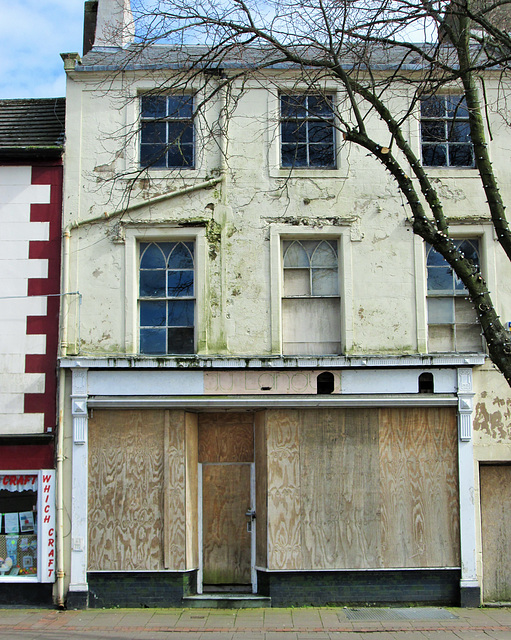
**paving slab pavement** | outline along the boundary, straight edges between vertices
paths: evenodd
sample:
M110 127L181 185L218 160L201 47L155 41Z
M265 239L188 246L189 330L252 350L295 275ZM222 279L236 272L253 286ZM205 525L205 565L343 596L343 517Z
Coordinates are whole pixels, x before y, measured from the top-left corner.
M221 610L217 609L112 609L71 610L0 608L0 640L6 640L294 640L511 640L511 608L458 609L454 608L367 608L311 608L282 608Z

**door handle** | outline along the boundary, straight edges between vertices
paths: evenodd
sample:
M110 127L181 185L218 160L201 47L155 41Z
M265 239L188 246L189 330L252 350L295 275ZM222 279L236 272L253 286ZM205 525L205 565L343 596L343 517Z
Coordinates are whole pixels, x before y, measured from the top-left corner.
M248 510L245 515L248 517L252 517L250 518L254 519L256 518L256 514L255 510Z

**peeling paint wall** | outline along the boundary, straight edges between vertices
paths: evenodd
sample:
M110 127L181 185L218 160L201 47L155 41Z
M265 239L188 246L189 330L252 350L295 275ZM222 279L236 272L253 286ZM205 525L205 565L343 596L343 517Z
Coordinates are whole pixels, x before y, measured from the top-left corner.
M206 240L205 272L197 275L204 290L204 304L198 315L198 351L205 354L269 355L277 351L272 339L271 289L279 268L270 252L270 229L277 224L290 238L295 231L317 237L327 228L348 238L349 254L340 257L349 263L350 281L341 273L342 291L350 289L351 297L340 301L345 321L342 339L345 354L396 354L420 352L424 348L417 335L425 331L426 318L418 302L424 281L424 263L417 262L414 238L400 194L384 169L359 148L340 145L339 170L301 170L291 176L277 166L276 125L271 115L275 105L275 92L256 82L245 84L229 122L225 183L159 201L153 199L220 175L223 166L217 138L209 134L199 146L196 170L143 172L127 193L128 180L137 170L137 93L155 86L162 78L140 77L128 73L103 84L83 73L70 73L68 95L65 225L82 224L71 231L69 289L81 292L81 306L70 304L67 316L70 352L84 355L136 353L133 336L126 331L126 315L132 293L126 291L126 253L123 235L126 230L162 226L162 237L172 236L172 228L204 227ZM464 223L456 226L457 233L482 231L481 215L485 215L484 195L474 170L436 170L432 172L450 217ZM490 281L499 284L494 293L501 317L511 320L511 268L491 238L492 255L483 255ZM496 163L506 163L511 145L511 134L493 113L491 153ZM418 122L411 117L405 128L419 151ZM208 109L209 126L214 130L220 107L220 99ZM103 216L111 218L86 225L82 221ZM381 130L382 125L369 117L368 126ZM505 198L511 196L504 180ZM204 128L199 121L199 139Z

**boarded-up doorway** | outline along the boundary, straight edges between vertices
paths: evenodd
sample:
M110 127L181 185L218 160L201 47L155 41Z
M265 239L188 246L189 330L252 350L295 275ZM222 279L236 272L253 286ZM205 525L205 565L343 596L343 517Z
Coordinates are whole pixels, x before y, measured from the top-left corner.
M255 591L254 568L255 532L252 523L253 518L255 473L254 468L253 414L216 413L199 415L199 453L200 499L202 522L202 560L201 564L202 584L198 587L211 590L224 589L241 590L245 587Z
M480 472L481 512L482 533L483 575L483 599L484 603L493 602L511 602L511 465L480 465Z

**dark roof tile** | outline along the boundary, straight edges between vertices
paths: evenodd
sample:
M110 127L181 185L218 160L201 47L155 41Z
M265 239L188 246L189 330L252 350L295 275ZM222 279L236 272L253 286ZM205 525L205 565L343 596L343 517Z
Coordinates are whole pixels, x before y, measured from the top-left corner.
M61 155L64 144L65 122L65 98L46 98L42 99L16 99L0 100L0 152L1 156L11 155L15 156L26 155L40 155L46 151Z

